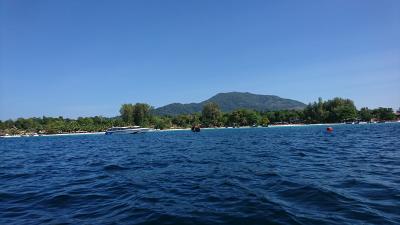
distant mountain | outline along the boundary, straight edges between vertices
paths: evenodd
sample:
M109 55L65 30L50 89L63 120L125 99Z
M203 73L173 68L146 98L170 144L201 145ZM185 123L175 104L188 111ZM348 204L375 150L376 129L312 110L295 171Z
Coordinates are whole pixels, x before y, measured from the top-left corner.
M160 115L173 115L188 114L197 112L201 112L203 105L209 102L213 102L218 104L220 108L223 112L229 112L238 109L251 109L259 111L271 111L275 110L298 109L302 109L306 106L304 103L294 100L281 98L277 96L271 95L262 95L254 94L246 92L245 93L239 92L229 92L227 93L220 93L214 96L209 99L199 103L191 103L187 104L175 103L169 104L155 109L153 113Z

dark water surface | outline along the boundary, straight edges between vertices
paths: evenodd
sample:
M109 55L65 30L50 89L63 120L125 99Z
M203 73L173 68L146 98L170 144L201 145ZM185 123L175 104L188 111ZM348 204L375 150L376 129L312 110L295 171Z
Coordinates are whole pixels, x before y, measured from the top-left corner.
M0 139L0 224L243 224L400 224L400 123L395 124L349 125L334 126L334 133L327 133L324 126L273 128L205 130L199 133L184 131L151 133L136 135L102 135Z

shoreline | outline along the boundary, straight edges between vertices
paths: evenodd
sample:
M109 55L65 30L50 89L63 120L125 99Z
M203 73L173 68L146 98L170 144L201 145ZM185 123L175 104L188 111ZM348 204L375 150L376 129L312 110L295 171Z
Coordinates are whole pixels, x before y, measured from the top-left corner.
M89 132L85 133L68 133L54 134L50 134L32 135L14 135L4 136L0 136L0 138L12 138L29 137L46 137L63 136L73 136L88 135L92 135L105 134L105 132Z
M356 124L334 123L328 123L324 124L286 124L270 125L267 127L258 126L256 127L247 126L237 127L220 127L200 128L203 130L207 130L228 129L248 129L253 128L251 129L272 128L293 127L321 126L328 126L349 125L361 125L376 124L380 124L378 123L368 123ZM85 133L72 133L50 134L46 134L29 136L25 135L18 135L0 136L0 138L11 138L32 137L47 137L66 136L70 136L91 135L103 135L106 133L104 132L89 132ZM191 128L177 128L175 129L153 130L148 132L165 132L186 131L191 131ZM389 122L384 122L387 123L399 123L400 121L391 121Z

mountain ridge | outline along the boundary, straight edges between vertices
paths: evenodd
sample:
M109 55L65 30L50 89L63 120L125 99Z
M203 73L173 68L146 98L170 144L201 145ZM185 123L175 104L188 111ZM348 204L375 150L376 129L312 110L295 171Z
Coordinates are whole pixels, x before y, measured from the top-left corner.
M297 109L303 109L306 105L299 101L290 99L282 98L278 96L274 95L265 95L255 94L247 92L227 92L225 93L219 93L215 95L208 99L198 103L173 103L154 109L154 113L158 115L171 115L173 116L183 114L189 114L197 112L201 112L202 109L205 104L211 102L217 103L220 107L221 111L225 112L229 112L238 109L251 109L259 111L265 111Z

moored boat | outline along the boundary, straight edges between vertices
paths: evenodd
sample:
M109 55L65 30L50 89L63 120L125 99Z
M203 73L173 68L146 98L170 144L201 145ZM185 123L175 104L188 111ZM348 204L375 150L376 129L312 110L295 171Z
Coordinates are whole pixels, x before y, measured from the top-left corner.
M139 126L130 126L128 127L114 127L107 129L105 133L106 135L115 134L133 134L149 132L150 131L154 129L150 128L143 128Z

